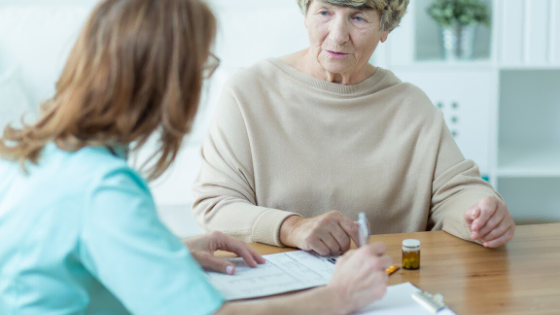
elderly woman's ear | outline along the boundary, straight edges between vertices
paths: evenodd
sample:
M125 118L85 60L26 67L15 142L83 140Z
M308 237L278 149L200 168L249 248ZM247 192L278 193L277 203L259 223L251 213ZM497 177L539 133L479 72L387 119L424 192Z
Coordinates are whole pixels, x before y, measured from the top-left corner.
M388 37L389 31L382 31L382 35L380 39L380 42L383 43L388 39Z

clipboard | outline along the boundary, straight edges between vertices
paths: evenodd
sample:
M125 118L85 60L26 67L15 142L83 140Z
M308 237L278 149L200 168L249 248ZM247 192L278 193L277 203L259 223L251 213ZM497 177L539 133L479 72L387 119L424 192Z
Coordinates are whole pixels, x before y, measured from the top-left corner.
M409 282L391 286L388 287L386 295L380 300L372 303L359 312L355 313L355 315L402 315L406 314L423 315L429 315L433 314L442 315L456 315L453 311L446 307L440 309L435 313L423 306L412 297L415 293L424 292Z

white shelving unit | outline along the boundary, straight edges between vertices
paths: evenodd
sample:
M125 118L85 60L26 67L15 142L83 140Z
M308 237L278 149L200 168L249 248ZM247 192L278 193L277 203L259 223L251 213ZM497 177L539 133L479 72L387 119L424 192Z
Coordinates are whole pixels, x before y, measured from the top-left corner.
M539 145L527 145L523 146L515 145L502 145L499 147L498 178L534 178L545 177L560 178L560 145L556 146L541 144Z
M374 64L390 69L403 80L419 85L443 112L446 121L465 157L474 160L480 167L482 175L501 193L517 222L560 221L560 0L486 0L492 11L492 24L490 28L478 27L474 60L450 63L439 59L438 27L425 12L432 0L415 0L410 3L408 12L403 19L401 26L391 33L387 42L378 48L374 56Z

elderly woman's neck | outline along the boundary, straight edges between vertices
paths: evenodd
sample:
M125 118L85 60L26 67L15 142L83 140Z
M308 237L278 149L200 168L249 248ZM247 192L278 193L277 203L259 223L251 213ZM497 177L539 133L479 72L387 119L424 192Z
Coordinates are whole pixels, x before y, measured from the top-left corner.
M372 76L376 72L376 68L368 64L367 67L372 70L366 73L354 74L346 74L334 73L324 70L321 72L325 75L322 77L312 75L315 77L329 82L336 83L344 85L352 85L360 83Z
M368 63L364 65L360 68L353 72L341 73L332 72L325 69L317 59L316 57L311 54L309 48L295 53L281 57L279 58L294 68L315 78L326 81L346 85L350 85L357 84L371 77L376 71L377 68Z

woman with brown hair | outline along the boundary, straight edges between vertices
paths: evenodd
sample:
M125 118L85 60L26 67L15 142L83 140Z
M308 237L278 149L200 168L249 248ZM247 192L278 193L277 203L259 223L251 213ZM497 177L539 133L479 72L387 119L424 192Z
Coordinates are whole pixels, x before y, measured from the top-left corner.
M257 303L224 304L223 298L207 281L200 267L234 274L233 264L213 257L213 252L219 249L233 251L253 267L266 262L244 242L216 232L184 241L187 247L166 229L158 219L154 203L145 180L126 164L127 149L138 150L155 131L159 136L159 148L152 156L155 161L148 171L148 179L160 176L174 160L184 136L189 132L196 113L203 81L217 66L217 59L208 53L215 37L216 20L203 0L105 0L95 8L72 51L58 83L55 96L44 104L42 116L37 123L19 128L6 127L0 144L0 314L128 314L133 314L286 313L350 313L384 295L387 279L384 269L391 264L382 243L365 246L340 258L330 285L301 294Z

